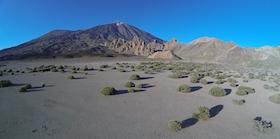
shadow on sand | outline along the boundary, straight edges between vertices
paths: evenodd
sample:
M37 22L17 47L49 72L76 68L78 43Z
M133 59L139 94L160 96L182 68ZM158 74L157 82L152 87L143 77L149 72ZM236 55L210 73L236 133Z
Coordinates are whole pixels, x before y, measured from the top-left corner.
M194 92L201 89L203 87L199 86L192 86L194 87L189 87L191 88L191 92Z
M118 95L125 94L129 93L128 90L119 90L113 95ZM142 92L147 90L139 89L134 89L134 92Z
M151 88L156 86L154 85L146 84L142 84L142 88Z
M155 77L140 77L140 81L141 80L151 79Z
M229 88L225 89L224 89L226 93L226 95L229 95L232 91L232 89L227 89Z
M212 118L219 114L219 112L223 109L223 105L219 104L220 105L217 105L213 107L209 110L210 116L210 118Z

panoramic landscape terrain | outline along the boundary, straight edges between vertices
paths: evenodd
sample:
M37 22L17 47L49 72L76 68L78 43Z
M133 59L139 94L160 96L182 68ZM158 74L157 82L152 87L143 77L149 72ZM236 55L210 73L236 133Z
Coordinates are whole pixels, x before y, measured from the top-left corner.
M44 34L12 46L0 49L0 139L98 139L184 139L280 139L280 118L280 46L264 45L257 47L244 47L233 41L228 41L203 33L194 39L181 42L174 37L164 38L138 26L130 23L117 21L70 30L55 28ZM108 17L112 17L116 11L112 11ZM125 9L125 14L134 11ZM199 2L195 7L201 7ZM103 16L107 14L97 13ZM100 6L105 5L97 2ZM62 22L61 18L56 20ZM29 28L31 34L33 29ZM116 5L121 5L110 1Z

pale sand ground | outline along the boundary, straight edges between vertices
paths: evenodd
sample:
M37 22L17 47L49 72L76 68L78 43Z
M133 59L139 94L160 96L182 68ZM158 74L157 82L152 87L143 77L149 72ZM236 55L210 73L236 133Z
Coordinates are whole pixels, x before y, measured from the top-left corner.
M149 139L153 138L162 139L176 138L193 139L273 139L280 138L280 117L279 119L280 109L279 105L271 103L268 99L269 96L276 93L263 89L263 86L266 82L258 80L252 80L248 83L244 83L240 80L241 84L256 88L256 93L242 97L235 95L236 88L230 87L228 83L219 86L232 89L231 95L223 97L213 97L208 94L208 90L217 84L203 85L199 83L195 84L189 82L189 78L177 79L168 78L170 71L152 75L148 75L141 72L132 72L122 73L110 70L105 72L89 71L89 75L79 74L74 76L87 77L84 79L70 80L66 78L71 73L29 73L13 76L6 76L0 77L1 79L8 79L15 83L30 83L35 87L44 83L49 87L26 93L18 93L20 86L16 86L4 88L0 88L0 139L37 139L41 138L54 139L90 139L94 138L105 139ZM183 129L179 132L175 133L168 130L167 125L168 121L173 120L182 120L190 118L197 107L204 105L210 108L219 105L223 105L223 109L214 117L206 121L199 121L192 126ZM113 96L104 96L100 95L100 89L105 86L112 86L118 89L125 89L124 84L128 81L129 75L136 73L144 77L155 77L149 79L134 81L136 83L147 83L156 87L147 88L142 92L122 94ZM101 62L85 61L43 61L36 62L9 62L7 66L16 67L21 67L45 64L56 64L81 65L85 64L96 67L101 64L108 63L116 63L105 60ZM262 134L253 129L253 123L252 119L257 116L261 116L265 119L273 121L274 131L269 134ZM188 94L183 94L176 91L179 84L188 84L192 86L200 86L204 88ZM240 99L245 98L246 102L243 106L234 105L231 99Z

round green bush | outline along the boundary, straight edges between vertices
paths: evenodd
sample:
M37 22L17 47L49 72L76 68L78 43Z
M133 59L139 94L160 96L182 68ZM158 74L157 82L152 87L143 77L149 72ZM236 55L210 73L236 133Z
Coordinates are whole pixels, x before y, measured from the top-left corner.
M27 88L23 87L21 87L19 91L20 92L27 92Z
M216 81L215 84L222 84L226 81L224 80L220 79Z
M182 128L182 126L181 122L177 121L170 121L169 120L168 125L169 130L177 132L181 130Z
M33 88L32 87L32 85L30 84L26 84L24 87L24 88L29 89Z
M132 82L127 82L125 85L125 87L130 88L135 87L135 84Z
M199 82L202 77L203 79L203 76L201 74L193 73L190 75L190 82L194 83L198 83Z
M111 87L104 87L101 91L100 93L106 96L109 95L113 95L117 92L115 88Z
M0 83L0 88L12 86L14 84L9 80L1 80Z
M143 84L139 84L135 87L140 88L144 88L146 86Z
M272 103L279 104L280 104L280 94L276 94L271 96L270 95L269 99Z
M242 96L247 95L253 93L255 93L255 89L250 87L244 86L239 86L237 91L236 92L237 95Z
M178 73L173 73L168 76L168 77L173 79L177 79L182 78L182 75Z
M208 83L209 82L205 79L201 79L200 82L202 84L207 85Z
M76 78L72 75L68 76L68 79L74 79Z
M207 120L211 117L210 116L209 108L208 108L204 106L200 106L197 111L198 112L194 112L192 117L199 120Z
M191 92L191 88L187 85L183 84L184 85L180 85L177 89L177 91L184 93Z
M234 99L232 100L234 104L239 105L243 105L246 101L243 99L240 100Z
M128 93L135 93L135 90L133 88L129 88L128 91Z
M233 87L237 87L239 85L235 83L230 83L230 86Z
M220 97L227 95L226 94L225 90L223 88L219 87L213 87L209 90L209 94L213 96Z
M140 80L140 76L138 74L134 74L130 76L129 79L132 80Z

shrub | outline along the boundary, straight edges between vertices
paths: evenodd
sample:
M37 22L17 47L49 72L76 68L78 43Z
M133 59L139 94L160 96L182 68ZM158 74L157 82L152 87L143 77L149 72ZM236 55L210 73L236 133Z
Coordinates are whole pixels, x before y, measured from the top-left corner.
M43 84L41 86L42 88L46 86L47 85Z
M178 132L179 131L182 129L182 125L181 122L177 121L169 121L168 124L168 128L172 131Z
M26 84L24 87L27 89L31 89L32 87L32 85L30 84Z
M201 79L200 82L202 84L207 85L208 83L209 82L205 79Z
M1 80L0 83L0 88L12 86L13 85L11 81L7 80Z
M135 87L140 88L144 88L146 86L143 84L139 84Z
M226 92L223 88L219 87L213 87L209 90L209 94L213 96L219 97L227 95L226 94Z
M135 87L135 84L132 82L127 82L125 85L125 87L130 88Z
M201 78L198 74L191 74L190 79L191 82L194 83L198 83Z
M85 65L82 70L84 71L88 71L89 69L87 65Z
M254 79L255 75L253 73L249 73L248 76L249 79Z
M183 84L185 85L180 85L177 89L177 91L184 93L191 92L191 88L187 85Z
M21 87L19 91L20 92L27 92L27 88L25 87Z
M118 69L119 72L128 72L124 69Z
M200 106L197 111L198 112L193 113L193 116L192 117L199 120L207 120L211 117L210 116L209 108L208 108L204 106Z
M74 79L76 78L72 75L68 76L68 79Z
M225 81L221 79L218 80L214 83L219 84L223 84Z
M263 117L258 117L260 116L254 118L254 128L258 131L264 133L269 133L267 132L271 131L272 127L273 126L271 121L266 121L261 118Z
M243 82L248 83L250 81L248 79L244 79Z
M100 68L108 68L110 66L106 65L101 65Z
M128 91L128 93L135 93L135 90L133 88L129 88Z
M280 104L280 94L276 94L271 96L270 95L269 99L272 103L279 104Z
M111 87L104 87L101 91L100 93L106 96L108 95L112 95L116 94L117 90L116 92L115 88Z
M232 102L237 105L243 105L246 101L243 99L240 100L234 99L233 98Z
M130 76L129 79L132 80L140 80L140 76L138 74L134 74Z
M242 96L247 95L253 93L255 93L255 89L254 89L250 87L243 86L239 86L237 91L236 92L237 95Z
M235 83L230 83L230 86L233 87L237 87L239 85Z
M227 82L232 83L237 83L238 81L232 78L228 78L227 81Z
M170 78L176 79L183 78L183 76L179 73L173 73L168 76Z

